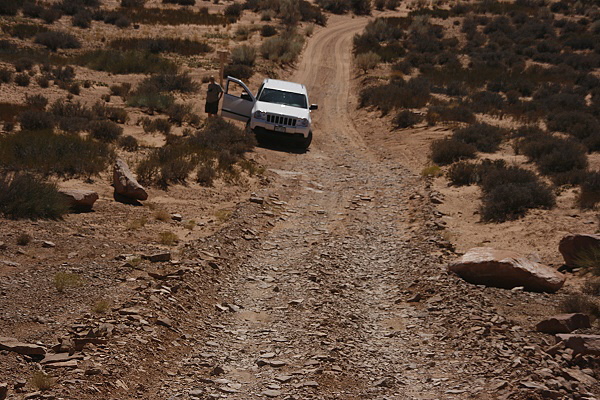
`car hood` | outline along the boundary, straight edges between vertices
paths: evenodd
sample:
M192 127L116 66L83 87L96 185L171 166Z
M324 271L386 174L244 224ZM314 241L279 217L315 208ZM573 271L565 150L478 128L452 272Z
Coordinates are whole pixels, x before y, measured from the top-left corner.
M297 118L310 118L310 110L306 109L295 107L272 103L257 101L253 108L253 112L258 111L281 115L289 116Z

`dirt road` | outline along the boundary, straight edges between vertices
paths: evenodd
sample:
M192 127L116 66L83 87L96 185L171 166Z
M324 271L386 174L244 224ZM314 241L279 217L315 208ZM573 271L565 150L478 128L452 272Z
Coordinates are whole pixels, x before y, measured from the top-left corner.
M300 154L261 149L273 182L256 196L266 199L259 212L273 217L269 224L250 223L251 244L247 254L237 254L242 261L223 277L219 295L222 312L204 328L208 339L178 363L179 370L200 371L203 366L218 366L203 382L182 382L180 378L167 379L160 396L168 397L180 393L214 398L249 399L268 397L295 399L373 399L496 398L488 387L520 371L509 367L525 340L501 334L514 326L489 306L488 296L510 299L513 294L469 286L446 274L444 242L434 230L436 215L428 200L425 183L394 160L383 160L365 144L353 123L350 67L352 36L363 28L367 19L332 18L326 29L319 31L310 41L293 80L306 83L312 101L320 104L315 116L315 138L309 152ZM497 357L501 350L512 356Z

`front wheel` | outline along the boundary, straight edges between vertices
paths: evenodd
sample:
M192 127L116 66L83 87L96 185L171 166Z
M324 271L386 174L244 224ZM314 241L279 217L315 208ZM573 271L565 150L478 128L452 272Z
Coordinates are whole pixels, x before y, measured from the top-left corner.
M299 147L303 149L303 150L307 150L309 147L312 141L312 137L313 137L312 131L309 131L309 133L307 137L300 140Z

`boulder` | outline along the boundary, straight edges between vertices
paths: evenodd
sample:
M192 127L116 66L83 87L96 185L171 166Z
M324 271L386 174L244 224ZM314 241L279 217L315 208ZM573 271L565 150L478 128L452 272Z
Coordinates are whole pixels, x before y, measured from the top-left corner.
M540 332L551 334L564 333L569 333L575 330L580 329L590 328L590 321L587 315L580 313L574 313L570 314L561 314L553 316L536 324L536 330Z
M115 193L126 198L136 200L147 200L148 195L144 187L139 184L129 168L126 162L119 158L117 158L114 168L113 177Z
M91 209L93 206L96 200L98 200L99 196L97 192L91 190L71 189L60 189L59 191L67 201L70 207L76 209Z
M46 351L44 347L38 345L20 342L16 338L8 337L0 337L0 349L14 352L25 355L34 356L45 355Z
M541 292L554 292L560 289L564 283L565 277L560 273L542 264L531 261L524 256L516 252L485 247L480 247L471 249L458 260L449 265L448 269L470 283L510 289L516 287L522 286L525 290Z
M593 355L598 356L600 355L600 335L572 334L557 334L556 337L564 342L566 347L572 349L575 354L589 354Z
M592 234L569 234L561 239L559 243L559 251L562 255L567 266L572 267L580 266L581 258L593 257L597 254L600 258L600 235Z

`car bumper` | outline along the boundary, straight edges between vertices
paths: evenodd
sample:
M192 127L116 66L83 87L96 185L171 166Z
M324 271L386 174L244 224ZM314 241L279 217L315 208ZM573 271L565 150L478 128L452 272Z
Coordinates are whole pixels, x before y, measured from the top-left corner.
M250 128L255 132L260 133L266 133L285 136L288 135L297 137L301 135L305 138L307 138L310 131L310 127L300 127L280 126L263 121L257 120L252 120L250 124Z

